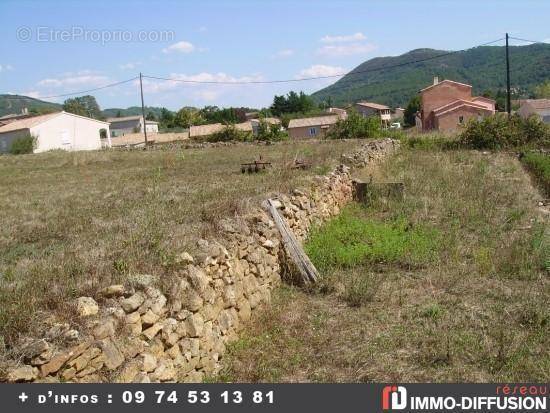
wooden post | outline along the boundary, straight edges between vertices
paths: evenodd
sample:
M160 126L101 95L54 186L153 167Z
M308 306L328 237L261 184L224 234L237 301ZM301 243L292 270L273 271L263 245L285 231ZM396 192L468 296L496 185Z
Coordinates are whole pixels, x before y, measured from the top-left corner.
M146 126L146 120L144 106L143 88L142 85L142 74L140 71L140 77L139 75L140 81L141 101L142 111L143 123L144 133L145 147L147 147L148 142Z
M284 248L288 256L292 261L294 263L300 274L302 282L305 284L315 283L318 279L319 275L316 269L303 250L301 246L275 206L272 200L268 198L267 202L268 208L281 235Z

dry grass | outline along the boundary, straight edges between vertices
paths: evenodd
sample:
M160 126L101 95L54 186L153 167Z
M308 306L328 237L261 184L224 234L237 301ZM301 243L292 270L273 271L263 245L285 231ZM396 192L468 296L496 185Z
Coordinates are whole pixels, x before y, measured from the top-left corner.
M2 212L0 230L0 337L8 347L22 334L28 332L37 333L38 324L52 311L62 315L67 301L73 297L93 293L103 286L124 280L131 273L147 273L163 276L171 274L175 255L185 250L192 252L198 238L215 235L217 223L221 217L238 214L269 192L286 190L302 184L313 174L325 172L343 152L351 151L359 143L349 142L303 143L286 143L268 146L247 145L193 150L117 151L71 153L57 152L34 155L0 157L0 208ZM259 174L240 174L240 163L251 161L260 155L273 162L275 167ZM281 166L298 155L313 160L313 168L307 171L289 171Z
M547 382L550 377L550 244L548 222L536 205L541 197L530 184L529 178L515 158L502 154L484 155L478 152L405 149L374 174L375 181L402 181L406 184L404 201L393 200L376 202L364 210L365 219L388 223L406 217L412 228L421 225L432 226L440 234L436 258L415 266L402 265L399 260L361 263L332 268L325 275L329 281L316 290L308 292L296 288L284 287L278 291L272 304L233 346L220 381L264 381L380 382L435 381L507 382L524 381ZM351 292L356 299L349 301L349 280L367 280L366 286Z

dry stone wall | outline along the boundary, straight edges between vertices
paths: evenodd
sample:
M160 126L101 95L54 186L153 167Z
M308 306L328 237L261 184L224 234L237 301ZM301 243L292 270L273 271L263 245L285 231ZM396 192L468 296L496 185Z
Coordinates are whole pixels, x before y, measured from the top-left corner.
M219 241L198 240L198 252L193 256L185 252L178 257L179 270L168 281L149 275L132 276L126 285L112 285L98 292L95 297L79 297L74 304L74 310L80 319L80 332L64 323L51 323L44 338L29 339L22 343L20 363L9 369L6 379L11 382L177 382L198 382L217 373L227 344L237 339L238 332L250 319L254 310L270 302L271 292L281 281L281 258L283 254L280 236L269 214L259 207L247 216L221 221ZM303 240L311 227L339 213L341 208L352 199L352 182L348 166L341 165L328 175L316 178L310 188L279 196L275 200L287 222L298 238ZM385 156L397 148L398 142L389 139L367 143L358 153L346 157L364 166Z

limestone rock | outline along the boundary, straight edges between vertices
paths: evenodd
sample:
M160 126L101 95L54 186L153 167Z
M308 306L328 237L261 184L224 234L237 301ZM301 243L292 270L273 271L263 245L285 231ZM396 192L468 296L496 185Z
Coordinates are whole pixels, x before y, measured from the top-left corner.
M160 323L156 323L142 332L142 335L146 337L146 338L150 340L154 337L155 337L158 332L163 329L163 324L159 322Z
M104 288L100 291L100 295L101 295L107 298L118 297L123 295L124 293L124 286L121 284L115 284Z
M142 368L141 366L142 371L147 372L151 372L155 370L157 366L157 357L149 353L144 353L142 356Z
M107 338L100 342L100 346L103 352L104 360L105 367L110 370L113 370L120 366L124 361L124 356L115 344L111 339Z
M14 369L8 372L7 377L7 381L11 383L21 382L25 382L34 381L38 376L38 369L35 367L25 365Z
M202 316L198 313L196 313L189 317L188 317L186 321L187 325L187 330L190 336L193 337L198 337L202 334L204 326L204 321Z
M60 370L61 367L68 361L73 358L76 358L89 348L92 343L91 340L82 343L68 350L58 354L51 358L48 363L44 364L40 367L40 371L42 376L47 376Z
M177 256L176 259L176 263L186 264L190 264L194 262L194 260L192 256L188 253L187 252L183 252Z
M151 375L154 380L164 381L168 381L176 379L176 371L174 367L173 361L170 359L165 359L160 362L158 366L155 370Z
M25 358L30 359L34 358L48 351L50 347L49 343L44 339L40 339L32 342L28 344L22 349L22 353L24 354Z
M115 333L115 322L111 317L100 321L94 329L93 334L95 338L100 340L109 337L113 336Z
M129 313L134 311L141 306L145 299L143 295L144 294L142 294L138 292L128 298L124 299L121 301L121 305L123 309L126 313Z
M152 325L159 320L159 315L156 314L150 309L146 311L146 313L141 316L141 321L144 327L148 327Z
M133 274L128 277L129 283L137 289L141 289L142 290L150 286L155 285L158 281L158 277L148 274Z
M86 317L96 315L99 311L99 307L96 301L91 297L80 297L75 300L75 304L77 313L80 317Z

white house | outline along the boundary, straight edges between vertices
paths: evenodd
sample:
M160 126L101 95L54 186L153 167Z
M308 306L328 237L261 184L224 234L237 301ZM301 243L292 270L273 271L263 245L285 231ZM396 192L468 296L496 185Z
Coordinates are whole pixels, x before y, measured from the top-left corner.
M521 117L526 118L532 115L538 116L542 121L546 123L550 123L550 99L531 99L522 101L521 105L518 111Z
M101 131L104 130L105 136L109 137L109 123L65 112L57 112L49 114L16 120L0 127L0 152L9 152L12 144L16 139L30 135L36 138L36 144L35 153L56 149L61 149L72 151L101 149L102 145L100 139ZM107 143L110 147L110 138Z
M109 118L107 120L110 124L111 137L122 136L126 134L137 133L143 133L144 124L148 133L158 133L158 122L147 120L144 123L143 116L135 115L137 116L133 116Z
M361 101L355 104L355 107L358 112L362 114L363 117L378 116L380 119L383 127L387 127L391 121L391 111L388 106L371 102Z

